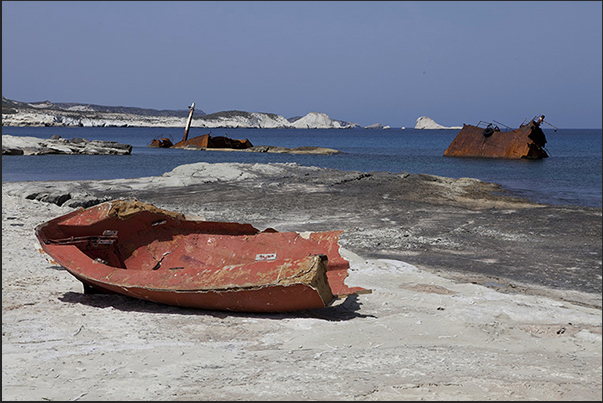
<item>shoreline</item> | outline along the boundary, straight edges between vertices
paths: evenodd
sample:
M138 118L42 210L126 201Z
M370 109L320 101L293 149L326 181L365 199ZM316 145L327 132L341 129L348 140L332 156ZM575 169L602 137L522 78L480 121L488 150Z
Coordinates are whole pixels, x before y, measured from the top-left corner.
M366 400L514 400L601 400L601 209L542 205L508 197L497 185L466 178L459 180L421 174L362 173L282 164L197 164L183 165L159 177L97 181L3 182L3 398L9 400L184 400L195 399L220 400L255 399ZM120 296L82 294L82 284L39 252L33 226L77 208L42 201L66 195L80 204L103 198L134 198L166 209L215 221L232 221L285 231L340 229L342 253L350 262L348 285L373 289L373 293L349 298L330 308L286 314L258 315L176 308Z
M422 162L402 161L398 164L387 158L366 159L344 147L339 155L334 157L293 155L299 152L289 153L290 158L271 152L255 154L225 153L180 153L173 158L166 158L172 154L166 151L150 152L140 140L152 136L157 137L161 131L150 131L151 135L135 131L117 131L114 135L101 137L108 140L116 139L138 145L130 159L112 159L108 162L114 169L109 168L106 175L101 175L102 166L91 172L85 158L74 157L74 174L70 176L64 168L62 173L54 163L60 164L65 157L51 158L53 162L43 180L93 180L107 178L113 179L121 177L121 172L130 172L127 176L134 177L160 175L172 169L178 164L190 163L202 160L209 162L280 162L286 160L296 161L304 164L342 169L356 169L367 172L384 170L395 173L403 170L455 177L465 176L502 184L508 193L544 204L601 207L600 176L600 157L593 161L591 152L587 164L591 167L587 174L583 169L572 175L571 163L565 170L563 158L551 158L547 161L530 163L513 161L500 162L476 159L442 158L439 152L429 152L430 157L437 159L427 164ZM2 158L6 163L5 177L11 181L38 180L37 171L44 171L43 167L27 168L28 162L10 157ZM256 144L278 144L274 138L254 137L262 131L243 129L230 134L240 139L248 136ZM562 133L554 142L559 145L559 149L552 148L551 153L570 152L567 143L570 139L567 133ZM442 152L451 140L441 130L435 137ZM285 144L293 147L307 142L296 141L291 144L291 131L276 130L287 139ZM86 127L72 130L74 136L96 138ZM330 139L324 146L338 148L333 141L338 138L334 130L324 132ZM64 134L65 130L48 130L40 132L19 132L15 134ZM366 136L366 130L351 130L355 142ZM592 132L582 133L580 139L600 141ZM424 141L425 136L412 129L411 140ZM381 144L388 141L388 136L380 133L377 140ZM334 153L330 148L309 154ZM444 165L433 169L428 166L432 162ZM546 165L546 173L537 173ZM401 135L391 137L399 140L405 137ZM33 165L42 158L32 158ZM136 168L149 165L151 169ZM101 133L113 133L110 129ZM306 130L307 134L312 134L312 130ZM504 171L498 171L499 164ZM519 170L514 169L519 164ZM573 175L576 179L570 181Z
M180 165L162 176L107 180L3 182L3 193L74 207L85 207L116 198L134 198L166 209L204 217L209 220L247 222L259 228L266 227L293 231L343 229L341 243L366 257L400 259L458 279L501 284L504 292L527 291L536 286L595 294L601 294L601 208L542 204L511 196L500 185L471 178L454 179L426 174L348 171L304 166L292 163L251 164L245 163L202 163ZM587 304L601 307L600 296L594 301L582 301Z

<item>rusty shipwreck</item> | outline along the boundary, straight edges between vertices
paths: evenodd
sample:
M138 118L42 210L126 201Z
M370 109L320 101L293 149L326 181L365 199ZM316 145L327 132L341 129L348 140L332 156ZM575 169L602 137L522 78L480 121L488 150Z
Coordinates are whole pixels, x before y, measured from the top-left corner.
M173 145L172 148L184 148L193 149L197 148L204 149L209 149L213 148L220 149L244 149L253 147L252 143L248 139L242 140L230 138L226 136L213 136L209 133L204 135L198 136L188 139L186 137L181 141Z
M279 232L271 228L261 231L248 224L192 220L179 213L165 210L134 200L115 200L84 209L80 209L38 225L34 230L44 252L84 284L84 293L116 293L164 304L202 309L244 312L282 312L329 307L336 299L354 294L371 293L362 287L348 287L344 282L348 274L349 262L340 255L338 241L341 231L312 232L308 233Z
M159 137L152 139L150 143L147 145L148 147L165 148L169 148L173 146L173 141L168 137Z
M491 123L480 121L476 126L464 124L463 127L449 146L444 152L444 156L461 157L473 157L519 159L540 159L549 157L545 145L547 141L544 133L540 126L543 122L549 124L543 120L545 116L541 115L538 119L536 117L514 130L507 126L497 122ZM497 125L505 126L503 130Z
M242 140L238 139L233 139L226 136L212 136L211 132L204 135L194 137L189 139L188 135L190 128L195 107L194 101L191 106L187 107L190 109L185 128L184 134L182 140L174 144L170 138L164 137L154 138L148 145L148 147L167 148L198 149L245 149L253 147L253 144L247 139Z

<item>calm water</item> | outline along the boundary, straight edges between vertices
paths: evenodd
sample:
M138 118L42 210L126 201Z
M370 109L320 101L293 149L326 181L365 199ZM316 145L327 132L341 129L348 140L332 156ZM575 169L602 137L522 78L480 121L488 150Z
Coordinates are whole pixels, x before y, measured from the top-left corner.
M212 135L251 140L253 145L267 145L288 147L313 146L333 148L344 152L335 156L183 150L151 148L146 145L155 137L170 136L174 143L182 139L184 130L179 128L79 128L37 127L2 127L2 134L48 138L56 134L68 139L79 137L91 140L110 140L133 145L132 156L59 155L29 156L2 156L2 181L81 180L129 178L161 175L180 165L198 162L233 162L256 163L295 162L303 165L369 172L378 171L424 173L454 178L469 177L501 184L505 190L537 202L602 207L602 130L573 129L545 130L550 158L536 161L462 158L443 157L443 153L459 130L431 130L397 129L385 130L349 129L211 129ZM207 129L190 128L189 138L211 132Z

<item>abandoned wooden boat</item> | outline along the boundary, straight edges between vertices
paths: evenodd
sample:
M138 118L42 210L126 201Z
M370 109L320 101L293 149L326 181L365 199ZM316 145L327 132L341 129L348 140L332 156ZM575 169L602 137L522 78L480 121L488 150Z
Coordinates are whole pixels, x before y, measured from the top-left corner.
M474 157L520 159L540 159L549 157L545 147L547 141L544 133L540 127L544 120L544 114L539 119L534 118L530 122L520 125L519 129L502 131L497 124L489 123L483 127L487 122L479 122L477 126L464 124L460 131L444 153L444 156L463 157Z
M348 274L349 262L340 255L338 241L341 231L313 232L309 233L281 232L271 229L260 231L249 224L191 220L178 213L160 209L152 205L133 200L116 200L78 210L38 225L34 231L45 253L85 285L84 292L117 293L137 298L175 306L244 312L281 312L329 307L336 299L349 295L371 292L361 287L348 287L344 282Z

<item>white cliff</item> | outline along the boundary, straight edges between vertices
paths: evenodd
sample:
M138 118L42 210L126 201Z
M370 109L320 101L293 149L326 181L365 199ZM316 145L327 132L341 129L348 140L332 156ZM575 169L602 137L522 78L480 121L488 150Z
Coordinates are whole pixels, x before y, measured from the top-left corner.
M226 112L221 112L214 114L193 118L191 127L208 128L287 128L291 126L288 120L282 116L274 114L254 112L230 111ZM183 126L181 124L176 126Z
M424 116L422 116L418 118L416 122L415 129L462 129L462 127L458 126L445 127L437 123L431 118Z
M180 116L153 115L154 110L143 110L139 108L105 107L108 111L99 110L99 106L93 108L88 105L71 104L67 107L60 108L48 101L40 103L24 103L3 98L2 126L56 126L67 127L71 126L92 127L185 127L186 117ZM228 111L192 117L191 127L202 128L347 128L359 127L359 124L333 119L323 113L311 112L299 119L291 122L284 117L276 114L269 113L234 111ZM130 113L134 108L145 113Z
M31 111L27 110L21 111L20 110L15 113L2 113L2 126L41 126L82 127L177 127L184 126L184 118L172 117L152 117L128 114L110 113L100 114L95 112L92 116L88 116L72 111Z
M314 112L310 112L305 116L289 124L294 128L307 129L311 129L350 128L359 127L359 124L354 123L331 119L328 115L324 113Z

